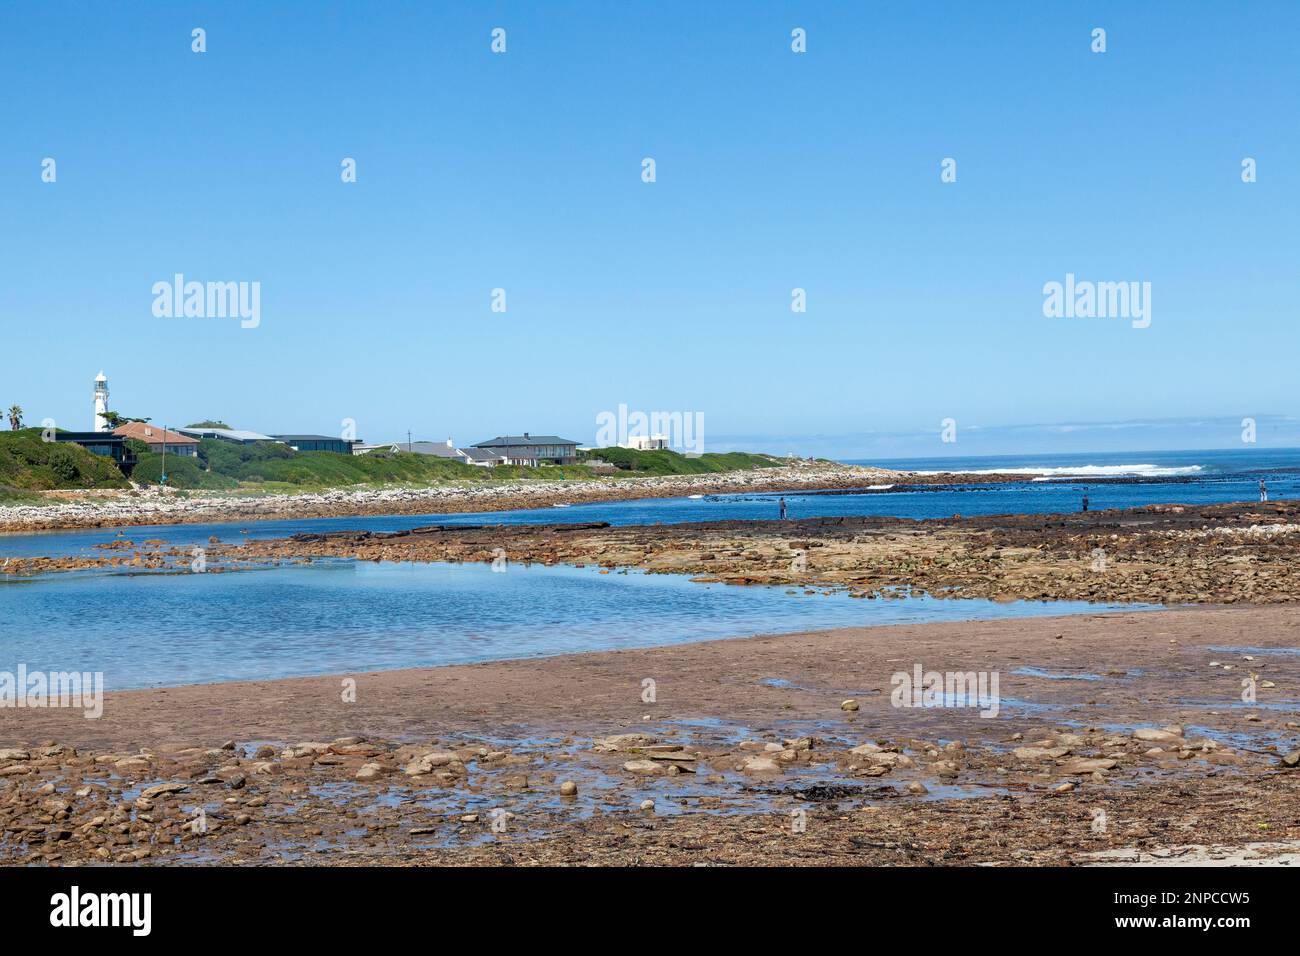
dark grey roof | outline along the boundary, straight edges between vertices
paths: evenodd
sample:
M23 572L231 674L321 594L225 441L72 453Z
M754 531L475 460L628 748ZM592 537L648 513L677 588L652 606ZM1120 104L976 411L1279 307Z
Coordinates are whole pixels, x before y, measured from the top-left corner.
M576 446L578 442L551 435L522 435L518 436L499 436L490 440L478 443L474 447L478 448L531 446L538 445L572 445Z

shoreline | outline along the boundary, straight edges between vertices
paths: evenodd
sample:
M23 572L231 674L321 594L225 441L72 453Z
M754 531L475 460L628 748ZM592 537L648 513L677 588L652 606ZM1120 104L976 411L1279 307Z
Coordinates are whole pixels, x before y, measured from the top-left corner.
M45 491L51 503L0 505L0 533L28 533L91 528L330 517L353 517L407 514L468 513L531 509L561 504L679 497L690 494L727 494L754 491L830 491L861 487L864 482L907 477L863 466L813 465L690 475L616 477L585 480L533 479L483 483L455 482L425 487L344 488L318 492L246 493L186 491Z
M1294 811L1300 776L1282 761L1300 741L1300 657L1293 653L1300 607L1166 610L1162 611L845 629L422 669L111 692L98 721L71 710L17 711L0 738L0 863L140 862L477 864L673 862L931 865L937 863L1088 863L1095 853L1134 857L1192 842L1241 849L1260 839L1300 842ZM1001 711L985 720L973 709L891 707L891 675L915 664L939 671L995 671L1001 674ZM1239 704L1238 672L1269 680L1255 708ZM208 832L194 835L184 828L199 804L208 807ZM802 809L808 831L791 840L790 816ZM1091 828L1097 806L1114 822L1104 834ZM506 832L493 831L490 816L509 813ZM353 703L339 693L348 678L356 680ZM655 680L655 700L645 700L645 679Z
M940 490L950 485L1011 484L1030 480L1025 474L897 472L870 466L815 463L741 471L669 476L622 476L575 480L538 478L507 481L457 481L431 486L348 487L310 492L116 490L63 490L32 492L47 499L41 503L0 504L0 535L108 527L411 514L451 514L522 510L570 504L682 497L690 494L797 493L833 493L888 494L897 490ZM1071 481L1112 484L1144 483L1185 484L1197 479L1183 477L1118 477L1080 478Z
M322 558L375 562L505 563L586 566L685 575L700 583L841 589L858 598L890 600L917 593L945 599L1060 600L1159 605L1271 604L1300 601L1300 501L1244 504L1160 505L1082 513L1002 515L924 519L850 516L773 521L747 520L611 526L606 523L435 525L391 532L358 530L297 534L287 538L223 541L212 534L205 546L209 573L238 572L242 566L309 564ZM124 536L98 545L96 556L6 558L3 573L17 577L82 570L187 572L192 552L160 538L138 543Z

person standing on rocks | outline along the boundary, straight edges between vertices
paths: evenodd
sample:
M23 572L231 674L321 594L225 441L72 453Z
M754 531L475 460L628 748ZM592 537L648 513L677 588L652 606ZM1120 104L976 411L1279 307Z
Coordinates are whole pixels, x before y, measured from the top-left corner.
M1268 494L1266 485L1264 480L1260 479L1259 486L1260 502L1268 502Z
M779 519L783 521L787 519L787 509L784 497L782 496L779 500Z
M1089 496L1085 493L1082 498L1082 512L1089 512Z

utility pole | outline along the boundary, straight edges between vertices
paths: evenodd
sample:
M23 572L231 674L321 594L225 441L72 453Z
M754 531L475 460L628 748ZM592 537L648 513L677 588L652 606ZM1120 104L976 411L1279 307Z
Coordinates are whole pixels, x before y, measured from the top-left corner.
M165 467L165 461L168 429L164 424L164 430L162 448L161 477L160 482L160 486L165 486L167 478Z
M408 453L412 452L411 432L412 431L408 430Z

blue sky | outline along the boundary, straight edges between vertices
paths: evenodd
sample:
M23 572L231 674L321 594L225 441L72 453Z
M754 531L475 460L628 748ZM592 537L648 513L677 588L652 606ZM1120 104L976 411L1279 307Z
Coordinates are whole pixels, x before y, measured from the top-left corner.
M378 3L47 4L0 8L0 76L8 93L0 131L1 401L71 428L89 428L91 378L105 369L117 411L178 425L209 416L258 431L335 433L351 417L365 440L454 437L461 444L524 429L592 441L601 410L704 412L706 444L857 457L1059 450L1060 430L1004 428L1028 423L1172 422L1118 430L1131 448L1232 446L1243 415L1279 423L1259 443L1300 444L1294 384L1300 292L1300 7L1293 3ZM1152 283L1151 327L1135 330L1127 320L1044 318L1042 285L1066 277ZM179 272L196 281L260 281L261 325L250 330L229 319L155 318L151 287ZM957 420L959 442L940 444L941 419ZM489 51L491 28L507 29L507 54ZM340 183L342 158L357 159L358 183ZM791 28L807 29L808 53L791 53ZM791 288L807 289L807 313L790 312ZM1258 182L1241 183L1242 157L1257 159ZM1107 29L1107 53L1090 52L1092 28ZM957 183L939 182L944 157L957 159ZM42 158L56 158L57 183L40 182ZM192 28L207 29L207 53L191 52ZM491 289L506 289L508 312L490 311ZM657 182L641 182L641 159L656 159Z

